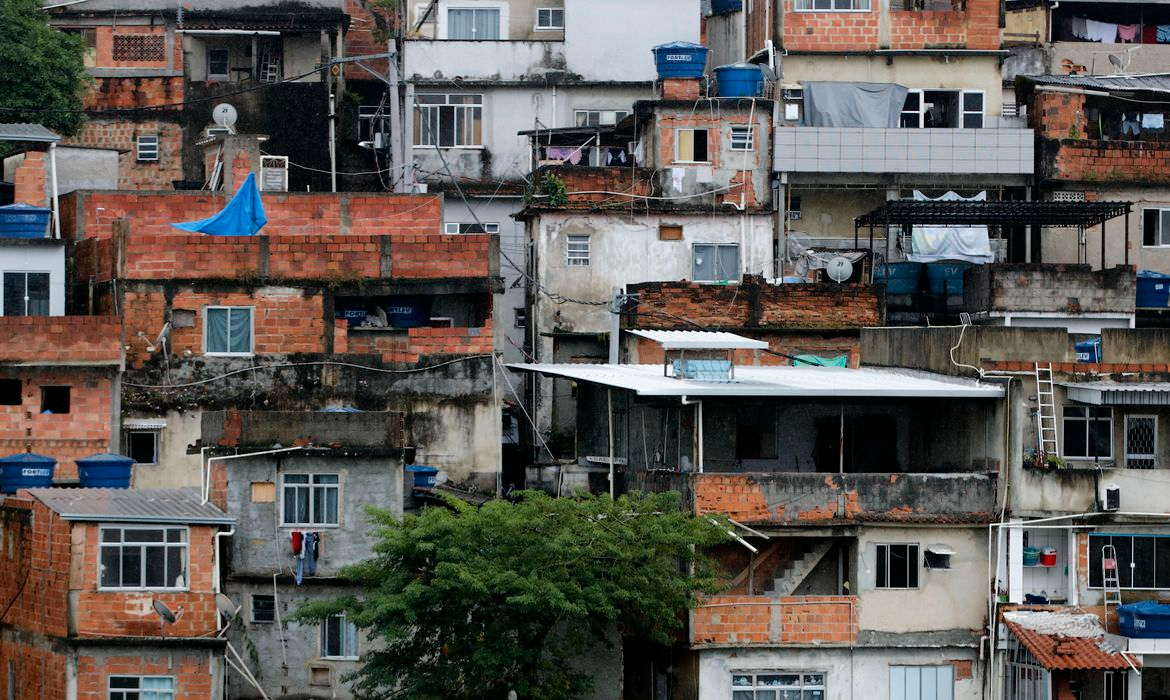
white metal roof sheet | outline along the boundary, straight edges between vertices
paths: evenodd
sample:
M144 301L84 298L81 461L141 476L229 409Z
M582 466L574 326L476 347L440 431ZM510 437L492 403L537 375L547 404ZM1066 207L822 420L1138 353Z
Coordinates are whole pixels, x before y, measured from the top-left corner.
M1067 389L1068 398L1076 402L1097 405L1170 405L1170 383L1130 383L1101 381L1103 382L1059 383Z
M733 380L725 382L675 379L664 375L662 365L526 364L509 364L510 368L630 390L642 396L733 397L762 396L785 397L922 398L996 398L1005 395L1002 387L969 380L918 372L867 368L853 369L834 367L735 367Z
M235 521L212 503L203 503L198 488L154 489L68 488L42 488L28 489L31 495L59 514L62 519L81 521L175 523L180 524L231 524Z
M664 350L721 349L768 349L767 342L749 338L728 332L679 330L630 330L631 334L648 339L661 345Z
M60 141L61 137L47 128L39 124L27 123L0 123L0 141L34 142L53 143Z

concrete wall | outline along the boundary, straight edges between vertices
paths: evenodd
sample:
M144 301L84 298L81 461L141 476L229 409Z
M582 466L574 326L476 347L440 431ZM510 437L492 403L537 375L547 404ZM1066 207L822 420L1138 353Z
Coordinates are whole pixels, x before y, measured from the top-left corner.
M49 316L63 316L65 312L65 273L64 242L46 239L0 239L0 272L49 272Z
M1170 273L1170 247L1144 247L1142 234L1143 212L1146 208L1170 208L1170 189L1163 187L1145 187L1118 185L1071 185L1065 189L1095 192L1100 201L1129 201L1135 204L1128 218L1129 236L1129 263L1138 269ZM1045 228L1042 239L1042 260L1047 263L1086 263L1099 270L1101 264L1101 226L1086 229L1086 246L1080 246L1078 230L1071 228ZM1105 251L1107 268L1124 262L1126 217L1118 217L1107 222L1105 230Z
M546 76L562 74L566 69L563 42L550 40L473 41L413 40L406 42L404 76L413 79L465 79L483 78L499 81L543 80Z
M160 430L158 438L159 460L157 464L149 465L136 464L132 475L134 488L170 488L200 486L200 453L188 454L188 447L197 445L201 436L202 410L183 411L171 410L164 413L161 418L166 422L166 427ZM134 415L125 417L155 417ZM127 445L123 442L124 452Z
M1122 314L1133 313L1136 280L1132 269L1119 267L1093 272L1089 266L1055 265L998 264L973 266L964 273L964 309L972 314L1026 311L1057 313L1072 316L1101 313Z
M732 675L737 672L809 671L826 673L825 700L885 700L889 698L889 667L893 665L921 666L926 665L952 665L955 669L954 699L959 700L978 700L981 696L982 681L975 649L954 646L937 648L915 648L908 642L903 647L832 649L800 648L709 649L700 651L696 688L690 689L694 694L685 696L702 700L732 697Z
M744 60L745 56L743 33L743 17L740 11L706 17L705 43L709 47L708 64L709 69L719 66L738 62Z
M863 190L841 189L805 189L793 185L791 196L800 200L801 219L787 221L789 231L820 237L847 237L851 244L854 231L853 218L878 208L886 201L887 195L885 189ZM868 231L862 231L861 236L864 241L868 242ZM875 234L879 237L883 234L879 231Z
M368 524L365 506L375 506L401 516L404 484L401 459L396 457L297 455L293 453L254 457L226 461L226 512L237 519L237 532L227 548L227 569L232 577L249 576L271 577L277 571L288 577L295 571L296 561L291 555L290 532L295 529L309 529L319 532L322 538L317 573L319 577L334 577L339 569L370 557L377 537ZM307 525L281 526L281 474L326 473L340 475L339 522L337 526ZM275 484L276 501L253 501L253 486L256 482Z
M651 47L674 41L700 42L700 0L640 0L636 3L625 0L565 0L566 20L565 51L570 71L589 80L636 81L652 80L656 73Z
M89 148L65 146L58 145L56 152L58 194L63 195L78 189L117 189L119 180L119 152L113 148ZM16 169L24 160L25 154L21 153L4 159L3 180L13 182L15 177ZM46 157L45 162L46 186L51 186L52 172L50 162Z

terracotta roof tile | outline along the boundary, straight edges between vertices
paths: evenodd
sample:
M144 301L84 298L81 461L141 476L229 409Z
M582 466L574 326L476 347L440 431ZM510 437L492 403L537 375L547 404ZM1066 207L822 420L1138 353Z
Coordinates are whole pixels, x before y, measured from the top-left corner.
M1037 661L1049 670L1128 670L1132 665L1141 668L1141 662L1132 656L1129 661L1118 651L1111 651L1101 648L1105 637L1068 637L1046 634L1025 628L1016 623L1006 622L1007 626L1015 637L1035 656Z

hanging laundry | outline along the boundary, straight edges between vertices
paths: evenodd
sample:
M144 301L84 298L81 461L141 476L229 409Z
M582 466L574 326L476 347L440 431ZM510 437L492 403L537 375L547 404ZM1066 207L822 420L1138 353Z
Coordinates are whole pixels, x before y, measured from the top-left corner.
M672 187L675 192L682 192L685 173L683 168L676 167L672 169Z
M293 556L301 556L303 536L301 531L294 530L290 534L292 553Z
M1135 24L1131 24L1129 25L1117 25L1117 31L1118 37L1121 43L1134 43L1141 25Z
M1122 118L1121 133L1123 136L1128 135L1138 136L1140 133L1141 126L1138 113L1123 113Z
M1117 37L1117 25L1113 23L1099 22L1092 20L1086 20L1087 38L1091 41L1098 41L1104 43L1116 43Z
M1156 37L1157 43L1170 43L1170 24L1165 25L1158 25L1156 31Z
M606 165L609 166L625 165L628 163L629 159L625 150L620 148L608 148L607 153Z
M305 539L304 550L304 558L305 568L309 576L316 576L316 564L318 552L317 548L319 537L318 533L314 532L304 532Z
M1146 24L1142 26L1141 37L1141 44L1152 44L1157 42L1157 26L1150 24Z
M1161 113L1144 113L1141 118L1141 127L1147 129L1164 129L1164 115Z
M1074 17L1072 19L1071 32L1074 37L1085 39L1089 39L1086 23L1086 19L1083 17Z

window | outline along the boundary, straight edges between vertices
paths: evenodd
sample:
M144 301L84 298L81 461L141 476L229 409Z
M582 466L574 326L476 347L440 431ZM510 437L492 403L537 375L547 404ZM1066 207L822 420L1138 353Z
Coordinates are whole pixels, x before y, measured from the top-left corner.
M925 568L935 570L949 570L952 568L951 559L954 553L953 549L944 545L932 545L926 548L924 555L924 564Z
M564 9L556 8L537 8L537 15L536 30L562 30L564 27Z
M566 264L569 266L588 266L590 263L590 235L571 234L567 236L566 249Z
M62 28L60 31L80 38L84 47L84 67L88 68L92 68L96 66L96 29L92 28Z
M737 244L694 244L693 249L693 271L692 280L697 281L725 281L737 279L739 275L739 248Z
M1103 548L1107 545L1113 545L1116 553L1116 564L1120 588L1135 590L1170 590L1170 537L1149 535L1105 534L1090 534L1088 547L1089 561L1089 584L1091 588L1103 588Z
M788 216L789 220L799 220L802 218L801 207L801 198L797 196L789 197Z
M1067 458L1108 459L1112 458L1112 410L1106 407L1066 406L1063 410L1063 456Z
M963 91L961 96L962 106L962 120L961 124L962 128L983 128L984 124L984 95L982 91Z
M708 162L708 129L691 129L675 129L675 162Z
M1063 191L1056 191L1052 193L1052 201L1057 202L1082 202L1086 201L1085 192L1083 191L1061 190Z
M274 595L253 594L251 597L251 621L254 623L275 623L275 608L276 604Z
M175 681L173 677L149 676L109 676L109 700L175 700Z
M101 531L100 560L100 589L138 589L181 590L186 588L187 552L187 529L183 527L162 527L102 526Z
M942 666L891 666L889 670L889 700L953 700L954 667L949 665Z
M732 700L825 700L825 673L795 672L780 671L760 673L732 673Z
M0 378L0 405L17 406L22 405L22 380L14 378Z
M888 589L912 589L918 587L918 574L919 544L877 544L876 549L876 587Z
M159 444L160 432L155 430L131 430L126 433L127 456L134 460L138 464L159 464Z
M414 133L415 145L444 148L482 146L482 95L418 94L416 98Z
M165 37L161 35L133 34L115 34L113 38L113 60L117 62L157 62L166 60L165 49Z
M42 386L41 391L41 413L58 414L66 414L70 413L70 400L71 386Z
M912 89L908 93L901 112L900 125L905 128L982 128L984 124L985 97L983 91L975 90L930 90Z
M527 317L526 308L522 307L514 307L514 328L527 328Z
M1143 213L1143 247L1170 246L1170 208L1144 208Z
M731 126L731 150L736 151L750 151L754 150L754 128L751 126Z
M136 160L139 162L155 162L159 161L159 137L156 135L139 135L136 140Z
M1157 415L1125 415L1125 466L1132 469L1153 469L1157 467Z
M239 355L250 355L253 351L253 310L249 307L205 307L204 341L206 354Z
M343 613L325 619L321 624L321 658L358 659L358 631L356 625L348 621Z
M389 146L389 135L391 131L390 116L388 110L379 105L363 105L358 107L359 131L359 140L373 142L377 148L377 135L381 134L382 145Z
M50 314L50 274L46 272L4 272L3 277L3 316L46 316Z
M499 223L453 223L449 222L444 225L445 234L499 234Z
M809 11L816 12L831 11L835 12L854 11L866 11L870 10L870 0L796 0L795 6L797 11Z
M736 460L771 460L779 457L776 436L777 417L774 409L765 405L738 406L736 416Z
M226 80L229 76L229 50L226 48L207 48L207 78L212 80L217 79Z
M449 8L447 12L447 38L451 40L498 40L500 36L500 9Z
M282 476L283 514L283 525L339 525L339 476L335 474L286 474Z
M587 126L614 125L629 116L630 112L626 110L575 110L575 117L576 126L582 127Z

